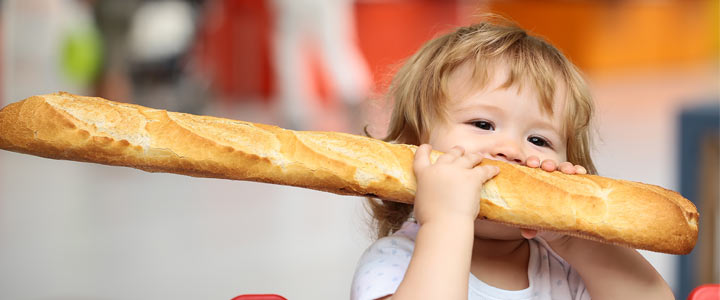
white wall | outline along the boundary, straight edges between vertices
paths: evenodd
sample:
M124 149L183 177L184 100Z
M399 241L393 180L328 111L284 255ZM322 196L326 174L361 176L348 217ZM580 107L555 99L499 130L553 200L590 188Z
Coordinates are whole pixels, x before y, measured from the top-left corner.
M228 299L243 293L277 293L293 299L334 299L347 297L355 262L368 242L361 216L364 212L358 198L337 196L294 188L244 182L196 178L167 174L153 174L131 169L45 159L2 151L0 155L0 290L0 299Z

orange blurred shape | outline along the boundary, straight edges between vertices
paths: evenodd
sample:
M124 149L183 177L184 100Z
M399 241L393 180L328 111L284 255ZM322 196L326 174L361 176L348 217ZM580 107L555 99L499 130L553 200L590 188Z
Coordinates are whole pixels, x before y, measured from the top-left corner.
M488 9L509 16L525 28L548 39L582 69L589 72L602 72L623 69L690 64L718 59L718 1L713 0L691 1L670 0L666 1L565 1L558 0L542 1L520 0L522 1L492 1L487 5Z

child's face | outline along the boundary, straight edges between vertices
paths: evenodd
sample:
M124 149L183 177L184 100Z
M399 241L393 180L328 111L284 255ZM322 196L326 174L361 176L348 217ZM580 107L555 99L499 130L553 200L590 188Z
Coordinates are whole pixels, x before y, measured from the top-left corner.
M566 161L566 143L562 132L564 104L565 100L561 97L555 97L552 117L542 112L539 103L539 97L531 83L524 83L521 91L516 83L505 89L499 87L508 79L509 68L503 63L497 63L488 74L489 76L486 86L482 89L473 87L470 83L472 66L467 63L462 65L450 75L448 86L447 119L431 125L430 132L425 141L433 146L435 150L446 152L456 145L462 146L466 153L478 153L486 158L524 165L527 159L532 156L538 157L540 161L553 160L558 163ZM555 95L565 95L564 86L558 83Z

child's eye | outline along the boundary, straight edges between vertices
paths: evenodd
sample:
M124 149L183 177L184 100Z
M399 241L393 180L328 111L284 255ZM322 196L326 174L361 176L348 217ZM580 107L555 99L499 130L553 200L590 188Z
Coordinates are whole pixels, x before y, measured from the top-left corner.
M540 147L551 147L551 145L549 141L541 137L534 136L530 136L527 140L533 144Z
M488 121L480 120L478 121L472 121L471 124L472 125L478 128L485 130L494 130L494 124Z

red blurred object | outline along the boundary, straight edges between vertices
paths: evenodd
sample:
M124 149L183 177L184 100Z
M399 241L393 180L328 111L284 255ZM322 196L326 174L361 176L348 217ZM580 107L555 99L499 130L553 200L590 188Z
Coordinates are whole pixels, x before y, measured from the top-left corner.
M270 50L271 24L271 13L268 7L268 1L246 0L224 0L208 2L200 20L200 24L194 47L193 55L199 64L200 72L212 81L214 90L225 98L241 98L245 97L265 99L269 99L272 92L272 76Z
M690 300L720 300L720 284L704 284L706 285L701 285L695 288L690 294L687 299Z
M359 46L363 53L370 67L376 86L382 90L401 63L412 55L426 42L440 33L445 32L459 25L457 1L398 0L396 1L358 1L355 5Z
M281 296L274 294L250 294L246 295L241 295L234 298L231 300L287 300L287 299Z
M200 72L213 82L213 89L225 99L259 98L267 101L274 93L274 73L272 69L271 40L274 14L268 1L246 0L221 0L209 2L202 13L198 34L195 41L193 55L199 65ZM355 6L356 26L359 46L369 65L377 86L382 87L399 63L406 59L423 44L438 33L445 31L458 25L457 1L403 0L396 1L358 2ZM309 57L311 68L309 75L315 78L315 90L321 98L325 98L331 92L327 83L328 79L315 57Z

